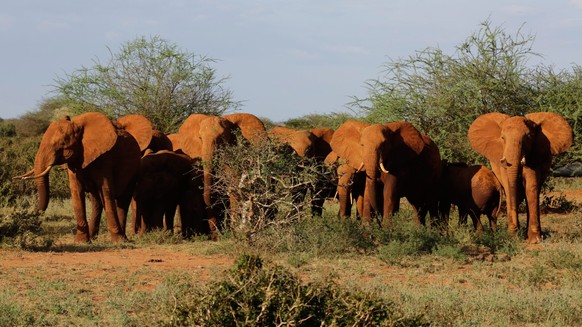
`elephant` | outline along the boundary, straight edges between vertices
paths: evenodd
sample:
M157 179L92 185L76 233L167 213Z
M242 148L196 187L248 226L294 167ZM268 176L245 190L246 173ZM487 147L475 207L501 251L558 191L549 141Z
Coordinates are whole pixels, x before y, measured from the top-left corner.
M484 229L480 219L480 215L484 214L488 217L490 229L495 230L498 215L501 209L503 190L502 186L493 172L485 166L479 165L474 165L470 166L465 163L449 163L443 160L443 167L440 188L439 211L446 221L448 221L451 204L457 205L459 213L459 224L465 224L467 220L467 215L471 217L474 229L480 232Z
M201 223L206 216L202 194L203 186L202 173L195 167L199 167L199 162L194 162L188 155L166 150L161 150L154 153L150 153L142 157L140 163L140 169L133 198L133 232L138 235L157 228L174 232L174 217L178 206L179 208L180 223L182 236L187 239L190 235L208 232Z
M359 217L363 210L363 199L365 187L365 173L358 171L343 160L333 151L325 158L325 164L331 167L335 167L336 187L336 193L339 203L338 217L343 218L347 218L351 216L352 206L354 202L357 204L356 217Z
M424 225L426 213L430 212L431 218L438 224L438 185L441 174L441 160L438 148L427 135L423 135L411 124L407 122L394 122L383 124L371 124L364 122L352 120L348 120L335 131L331 142L331 146L334 152L357 172L365 172L366 177L361 215L363 224L370 224L372 216L372 209L382 215L381 226L388 227L391 223L391 216L398 210L400 198L405 196L415 211L415 223Z
M212 166L215 153L217 149L227 144L232 144L237 141L239 131L242 137L241 141L245 140L251 144L255 144L267 138L266 130L262 121L254 115L247 113L236 113L220 117L201 114L193 114L188 117L179 128L177 135L171 137L172 143L192 158L198 158L202 159L204 188L203 194L212 240L217 238L219 218L223 216L225 208L219 207L217 198L228 196L223 194L216 194L212 191L213 177L213 171Z
M299 157L313 160L318 166L319 172L314 184L298 188L294 197L296 203L301 202L304 200L308 192L311 192L311 210L312 216L321 216L323 212L323 206L326 198L332 198L335 194L335 187L329 166L324 164L328 156L332 151L330 143L334 130L330 128L314 128L307 130L296 130L291 128L276 126L269 130L270 135L277 140L290 146Z
M45 211L49 202L49 191L48 174L53 166L67 164L72 204L77 223L75 238L75 242L88 242L97 235L101 208L105 209L107 220L107 227L113 243L127 239L125 229L127 212L133 192L141 155L140 144L149 144L148 133L137 133L137 139L124 129L121 124L112 122L109 118L98 112L89 112L71 118L67 116L50 124L43 136L35 160L33 174L25 179L35 179L39 196L38 211ZM94 210L90 225L88 224L86 214L85 193L89 193ZM148 119L135 117L136 122L130 130L148 130Z
M508 230L512 233L516 234L520 226L518 216L518 206L525 197L527 208L527 242L532 243L540 243L542 236L539 202L539 196L541 188L550 172L552 156L559 154L565 151L571 146L573 139L572 129L566 120L558 114L547 112L530 113L523 116L511 116L497 112L482 114L474 120L468 131L468 138L471 146L474 150L488 159L493 171L503 186L506 198L508 222Z

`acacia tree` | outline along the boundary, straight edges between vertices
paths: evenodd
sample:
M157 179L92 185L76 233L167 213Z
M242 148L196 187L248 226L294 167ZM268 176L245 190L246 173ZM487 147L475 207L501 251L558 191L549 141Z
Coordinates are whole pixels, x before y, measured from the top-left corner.
M140 37L121 46L118 52L110 51L111 57L105 64L96 59L92 67L82 67L65 76L56 79L56 91L68 99L72 108L75 113L99 110L113 118L129 114L142 114L151 120L156 128L166 132L174 132L191 113L202 113L220 115L230 109L236 109L240 104L233 100L231 91L223 87L224 78L217 78L215 69L210 66L215 60L207 57L181 51L178 46L156 36L150 38Z
M540 107L536 105L536 95L531 83L533 71L527 64L528 60L537 54L532 51L533 36L522 34L520 29L512 36L499 27L492 27L489 21L481 22L481 28L456 47L455 55L448 55L438 48L428 48L409 57L387 63L382 77L368 82L369 97L361 99L355 98L353 104L361 110L368 121L379 123L404 120L412 123L421 131L428 134L439 146L442 157L454 161L476 161L480 158L470 149L466 136L467 130L475 118L484 113L496 111L512 115L523 114L532 111L539 111Z

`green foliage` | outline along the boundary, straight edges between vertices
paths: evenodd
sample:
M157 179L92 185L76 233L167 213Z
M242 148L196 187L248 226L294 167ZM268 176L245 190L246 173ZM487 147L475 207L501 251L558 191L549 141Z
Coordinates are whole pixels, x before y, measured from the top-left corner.
M4 121L0 121L0 137L11 137L16 136L16 127L13 123L9 123Z
M582 162L582 71L582 67L578 65L574 65L571 71L563 70L555 72L553 68L544 66L537 67L534 75L533 86L536 91L536 106L542 110L555 112L560 114L566 118L573 130L574 134L574 141L572 147L566 152L558 156L555 161L555 166L560 166L575 161Z
M66 76L57 79L57 91L67 99L76 113L99 110L114 118L130 114L142 114L151 120L156 128L167 133L174 132L191 113L202 113L219 115L230 109L236 108L239 104L232 100L232 92L223 87L224 78L217 78L215 69L210 66L215 60L210 58L183 51L177 46L157 36L148 38L139 37L132 41L122 44L118 52L111 52L111 57L105 64L96 59L92 67L83 67Z
M354 119L352 115L344 113L332 113L330 114L311 114L303 116L298 118L293 118L288 120L283 124L287 127L300 130L307 130L307 129L324 127L329 128L336 129L343 123L347 120Z
M11 138L0 137L0 207L9 205L12 206L18 204L18 199L24 196L36 194L36 187L34 181L25 181L13 180L14 177L22 175L33 168L34 160L40 141L40 137L9 137ZM56 168L51 171L49 182L51 187L51 196L57 198L62 198L70 196L67 173L58 168Z
M478 115L490 112L500 112L512 115L522 115L530 112L549 111L561 113L571 122L575 131L579 131L580 109L580 69L576 66L572 73L563 72L556 74L549 68L531 68L527 61L538 55L531 48L534 36L522 34L521 28L513 36L500 27L493 27L490 21L484 21L478 30L457 46L455 54L450 55L437 48L427 48L407 58L386 63L383 77L368 82L369 96L362 99L356 98L353 104L359 108L368 121L378 123L393 121L410 121L421 131L428 134L439 147L443 158L453 162L482 162L486 161L470 149L466 134L470 125ZM570 159L580 158L578 145L574 147Z
M50 248L53 243L51 239L46 237L43 232L41 226L40 214L27 211L15 211L9 214L0 214L0 242L6 244L24 249L39 250Z
M266 264L260 257L249 255L241 255L223 281L216 282L209 288L209 292L196 299L187 307L178 307L176 311L178 315L173 321L174 325L237 326L264 326L287 325L316 326L326 325L333 326L390 326L429 325L419 316L403 318L393 305L372 294L356 291L351 292L343 290L336 283L329 281L319 284L302 284L298 278L281 267Z

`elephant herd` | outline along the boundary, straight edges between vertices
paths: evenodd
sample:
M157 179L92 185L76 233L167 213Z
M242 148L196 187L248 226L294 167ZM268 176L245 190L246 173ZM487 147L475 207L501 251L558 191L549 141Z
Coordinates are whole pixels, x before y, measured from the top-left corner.
M319 180L309 187L300 191L299 202L310 190L312 215L321 215L325 199L333 198L339 199L339 217L350 217L354 203L357 217L365 224L370 224L376 216L383 227L390 228L392 215L399 209L400 198L406 198L414 210L416 224L425 224L428 213L434 226L446 227L451 204L458 206L460 222L470 216L476 230L483 230L480 214L487 214L490 228L494 228L504 192L507 204L508 228L514 234L519 228L517 205L525 198L527 207L527 238L529 242L539 242L541 238L539 202L540 189L550 171L552 157L567 150L572 144L572 129L564 118L554 113L544 112L512 117L501 113L490 113L479 116L469 128L468 139L472 148L490 161L492 171L483 166L470 166L460 163L448 163L441 159L437 145L408 122L392 122L384 124L371 124L350 119L335 130L327 128L304 130L277 127L267 130L260 119L249 113L236 113L220 117L200 114L190 115L175 134L166 135L153 129L151 122L141 115L126 116L114 121L100 113L92 112L72 117L65 117L51 124L43 135L32 170L19 178L36 180L39 199L38 210L46 210L49 200L49 172L55 165L66 165L68 174L74 213L77 222L75 242L88 242L97 236L101 214L104 208L109 232L113 242L125 240L127 214L131 205L133 215L131 233L143 233L156 228L163 228L173 231L175 212L179 212L182 235L186 238L194 233L208 233L214 240L218 232L220 218L225 215L227 209L217 204L217 199L228 195L220 194L212 187L215 174L212 163L217 150L225 145L243 141L245 146L254 146L264 139L271 139L288 145L296 155L314 160L333 173L336 180ZM91 218L87 219L86 196L91 202Z

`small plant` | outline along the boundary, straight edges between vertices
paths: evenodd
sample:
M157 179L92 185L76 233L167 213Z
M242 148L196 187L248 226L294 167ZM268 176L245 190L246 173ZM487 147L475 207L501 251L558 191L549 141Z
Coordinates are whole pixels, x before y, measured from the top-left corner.
M14 211L13 213L0 215L0 241L11 246L15 246L23 249L38 250L48 249L52 246L53 242L52 240L43 235L41 225L40 214L35 212L30 212L20 210L22 211Z
M391 304L374 295L356 291L345 291L332 281L328 281L318 284L302 284L298 278L281 267L267 264L258 256L242 255L237 260L225 279L212 285L208 292L189 303L190 307L178 307L175 311L179 316L172 320L178 325L231 326L266 326L295 325L318 326L326 325L337 326L362 326L381 325L385 326L428 325L421 316L405 317Z

